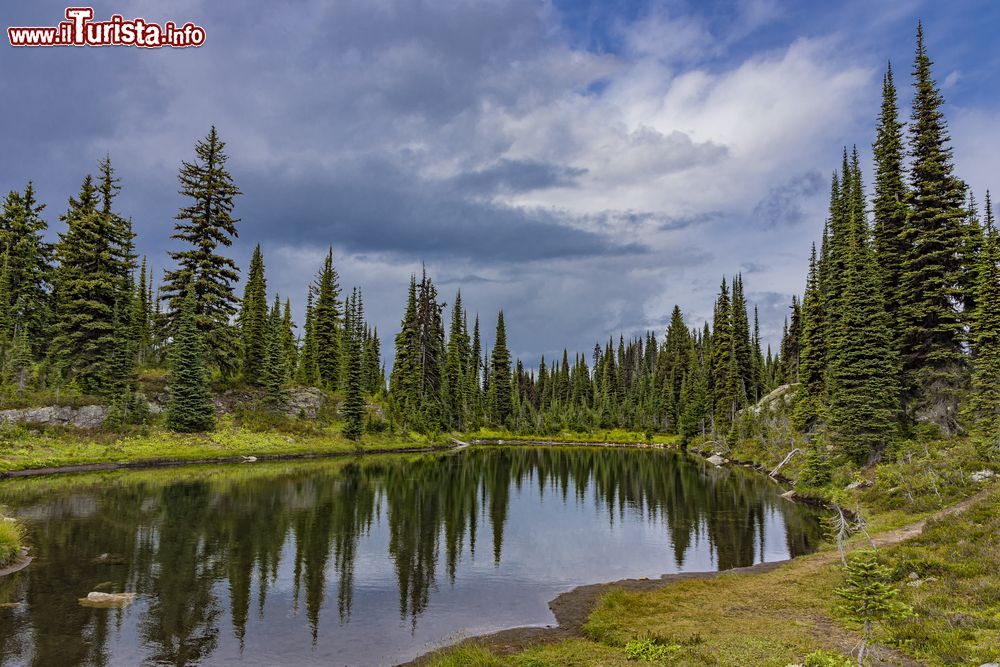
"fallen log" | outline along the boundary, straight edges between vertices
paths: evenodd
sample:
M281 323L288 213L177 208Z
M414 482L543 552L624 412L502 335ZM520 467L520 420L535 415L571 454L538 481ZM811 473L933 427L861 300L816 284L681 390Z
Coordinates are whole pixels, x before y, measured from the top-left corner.
M801 451L800 449L796 447L787 454L784 458L769 474L770 477L774 478L778 473L795 455Z

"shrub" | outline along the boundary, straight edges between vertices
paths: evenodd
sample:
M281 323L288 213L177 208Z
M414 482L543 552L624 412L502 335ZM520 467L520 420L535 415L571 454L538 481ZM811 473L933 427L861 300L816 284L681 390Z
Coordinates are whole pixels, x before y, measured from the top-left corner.
M808 654L803 663L803 667L853 667L854 663L851 659L841 655L821 650Z
M658 638L644 637L627 642L624 649L626 658L631 660L654 663L663 663L677 656L681 649L678 645L662 643Z

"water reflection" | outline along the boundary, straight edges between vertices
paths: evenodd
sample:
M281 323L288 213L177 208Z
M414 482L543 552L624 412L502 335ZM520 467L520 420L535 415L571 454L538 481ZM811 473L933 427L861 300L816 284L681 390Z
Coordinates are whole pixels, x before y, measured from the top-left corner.
M683 570L724 569L806 553L819 538L815 513L779 499L774 484L741 470L718 469L675 452L582 448L496 448L437 455L379 457L337 461L196 468L12 481L0 485L0 502L27 520L37 562L0 585L0 664L48 665L289 663L386 664L409 658L459 632L473 634L510 626L551 621L546 602L556 593L582 583ZM139 602L124 610L92 609L76 602L90 590L137 591Z

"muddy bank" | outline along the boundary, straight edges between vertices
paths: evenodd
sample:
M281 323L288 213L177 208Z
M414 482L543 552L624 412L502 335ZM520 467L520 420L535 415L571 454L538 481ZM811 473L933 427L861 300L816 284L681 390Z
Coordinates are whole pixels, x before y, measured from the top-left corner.
M20 556L6 566L0 568L0 578L17 572L25 568L32 562L33 558L28 555L28 548L22 548Z

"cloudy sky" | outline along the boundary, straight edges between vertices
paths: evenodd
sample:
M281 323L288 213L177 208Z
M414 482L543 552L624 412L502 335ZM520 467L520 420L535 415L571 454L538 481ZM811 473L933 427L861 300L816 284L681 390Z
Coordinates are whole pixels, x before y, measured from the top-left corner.
M843 145L857 144L867 168L885 63L892 60L906 108L915 29L920 17L946 102L959 173L978 192L1000 184L999 2L876 0L818 3L787 0L626 2L509 0L304 2L180 0L175 2L94 0L97 20L117 13L156 22L196 22L207 29L207 44L197 49L74 48L22 49L1 46L0 188L17 188L34 179L54 234L68 197L101 156L109 153L122 179L121 211L134 219L140 249L162 273L177 208L177 168L213 123L229 146L231 172L245 194L239 199L240 237L231 252L244 267L255 242L263 246L271 291L290 296L300 313L307 285L330 245L345 286L362 285L370 317L388 341L398 328L408 277L425 263L449 303L456 288L491 333L497 308L505 308L512 351L528 363L563 350L591 350L595 340L663 329L675 302L693 325L705 321L722 275L742 271L750 299L760 307L765 339L776 343L791 294L802 289L809 246L820 234L829 179ZM33 0L3 3L3 25L56 25L66 3Z

